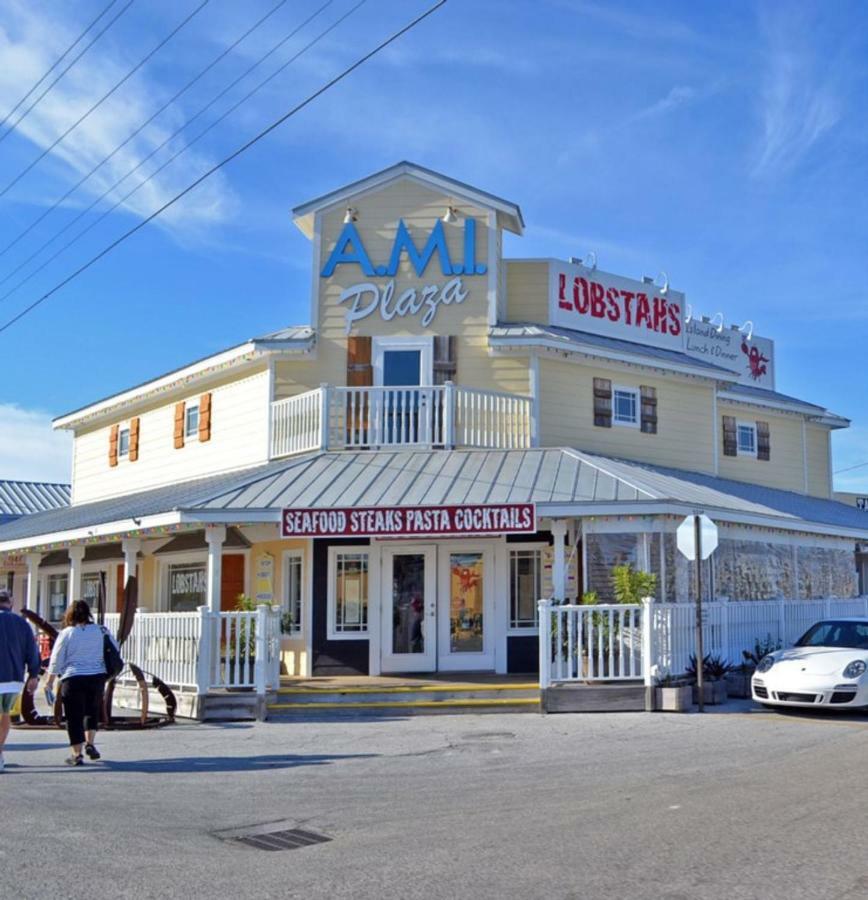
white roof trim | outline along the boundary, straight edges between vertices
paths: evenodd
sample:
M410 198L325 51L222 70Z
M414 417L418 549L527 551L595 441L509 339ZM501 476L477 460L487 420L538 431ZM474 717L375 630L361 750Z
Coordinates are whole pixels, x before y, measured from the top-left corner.
M524 227L524 221L519 207L515 204L454 179L410 162L405 161L295 207L292 211L295 223L309 239L314 235L314 214L344 202L351 198L380 189L402 178L407 178L429 187L433 187L449 195L463 198L482 207L495 210L505 217L505 227L517 234L522 234Z
M812 418L827 424L837 423L832 427L845 427L849 426L849 420L845 419L811 404L804 404L797 401L784 401L771 397L767 398L730 392L722 389L718 394L718 399L724 402L773 409L794 413Z

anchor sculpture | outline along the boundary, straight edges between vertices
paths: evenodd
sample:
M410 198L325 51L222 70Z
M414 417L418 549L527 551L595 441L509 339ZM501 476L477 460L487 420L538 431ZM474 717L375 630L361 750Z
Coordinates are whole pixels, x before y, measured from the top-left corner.
M154 728L174 722L177 702L172 690L157 676L146 673L137 665L127 662L125 668L118 676L107 681L102 710L102 727L110 730L126 728ZM61 698L58 693L51 715L40 714L36 709L33 695L26 691L22 694L20 727L54 727L63 728L64 724ZM136 680L140 699L140 714L136 716L114 715L112 711L115 687L118 680L124 679L129 673ZM121 614L116 638L123 656L123 646L132 630L137 608L137 580L135 576L129 576L124 591L124 605ZM49 648L53 647L59 633L54 626L32 610L24 609L21 614L48 638ZM149 715L149 688L155 689L164 700L167 712L163 715ZM105 615L105 574L101 572L97 600L97 622L103 627Z

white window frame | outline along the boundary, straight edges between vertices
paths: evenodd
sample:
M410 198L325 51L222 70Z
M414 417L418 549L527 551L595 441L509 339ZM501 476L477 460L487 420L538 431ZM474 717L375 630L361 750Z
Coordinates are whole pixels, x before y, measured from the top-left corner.
M52 620L50 616L49 583L51 577L60 576L67 577L67 588L65 612L71 602L73 587L71 583L69 565L61 565L39 570L38 580L40 584L39 601L39 612L48 622L55 622L61 620Z
M199 426L201 414L199 401L194 402L189 402L185 404L184 415L184 433L185 441L192 440L198 440L199 430ZM189 417L194 409L196 412L196 426L191 432L189 426Z
M131 429L129 423L127 425L120 427L118 433L118 458L128 458L129 454L131 438ZM126 450L123 449L123 436L126 435Z
M420 361L420 386L431 386L433 382L433 337L390 337L374 337L372 349L373 382L375 386L383 386L383 378L384 356L385 351L417 350L421 352Z
M371 632L371 608L373 603L379 602L379 598L372 596L372 553L369 545L343 545L328 547L327 598L327 640L368 640ZM367 555L368 569L367 623L364 630L346 632L337 630L336 623L336 587L337 559L339 555L355 555L362 554Z
M538 621L538 608L535 601L534 612L535 625L531 626L513 626L512 605L512 553L518 551L533 551L539 555L539 570L540 590L544 581L543 572L543 556L545 548L549 545L545 542L529 542L511 543L507 542L506 546L507 554L507 583L506 588L507 601L506 605L507 625L507 636L533 636L539 634Z
M736 428L736 441L737 455L756 458L758 450L758 439L756 423L748 421L737 421ZM741 442L741 429L748 429L752 432L753 438L753 450L742 449Z
M620 385L613 385L612 390L612 424L623 427L639 428L641 423L641 399L639 389L630 386ZM617 393L630 394L634 399L635 417L633 421L619 419L617 415Z
M298 601L298 620L290 632L281 632L281 637L294 640L303 639L305 635L305 615L304 611L305 601L305 552L300 549L284 551L282 555L281 584L281 595L280 600L281 618L288 611L289 597L288 593L289 587L289 576L291 564L297 562L299 566Z

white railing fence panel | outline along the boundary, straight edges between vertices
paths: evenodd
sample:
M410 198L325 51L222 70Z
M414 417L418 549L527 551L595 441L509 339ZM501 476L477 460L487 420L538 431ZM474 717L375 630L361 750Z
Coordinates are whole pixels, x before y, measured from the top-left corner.
M271 455L277 457L310 451L319 448L321 444L323 400L324 390L320 388L271 403Z

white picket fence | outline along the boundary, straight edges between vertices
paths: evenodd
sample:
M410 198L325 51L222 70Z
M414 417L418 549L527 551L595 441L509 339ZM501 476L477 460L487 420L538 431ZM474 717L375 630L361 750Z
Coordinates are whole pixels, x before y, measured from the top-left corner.
M264 694L278 686L280 674L280 615L278 609L260 605L255 611L235 612L211 612L206 606L187 613L137 613L131 633L121 649L124 660L140 667L145 673L159 677L171 687L205 694L214 689L245 688ZM112 633L117 633L120 616L115 613L105 615L105 624Z
M680 675L686 670L695 651L696 606L692 603L654 603L649 600L640 605L557 605L548 599L539 602L539 654L541 687L568 682L641 680L650 685L665 674ZM743 661L743 651L753 651L757 643L790 646L816 621L826 618L868 615L868 597L846 599L832 598L807 601L774 600L733 602L724 600L702 604L703 651L736 666Z

